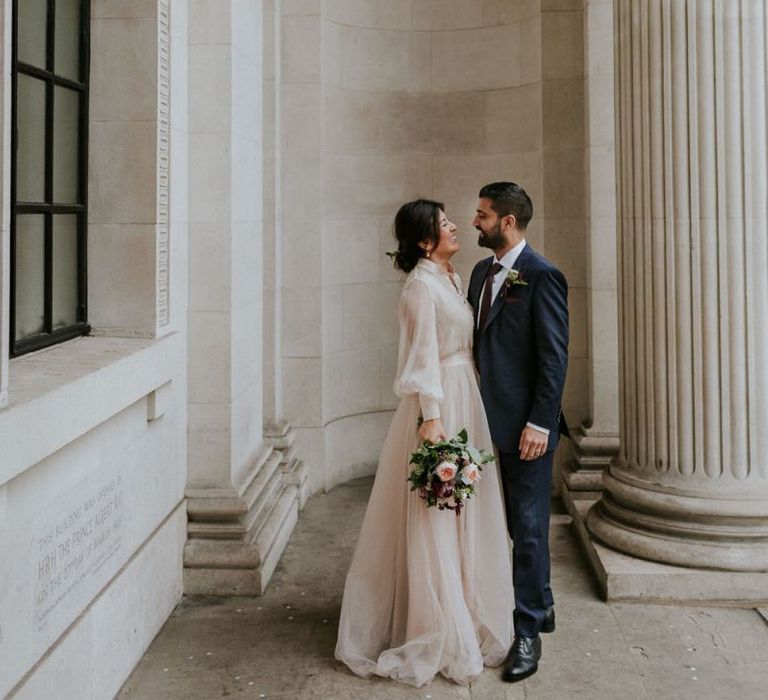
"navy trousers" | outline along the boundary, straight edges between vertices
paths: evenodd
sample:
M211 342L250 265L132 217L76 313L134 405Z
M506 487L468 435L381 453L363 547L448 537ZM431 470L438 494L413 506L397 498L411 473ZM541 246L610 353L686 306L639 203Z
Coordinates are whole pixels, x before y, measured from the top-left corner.
M505 504L508 530L513 543L513 580L515 600L514 623L516 636L534 637L539 634L547 608L554 604L550 583L549 529L550 509L550 497L554 451L548 451L540 458L529 461L521 461L518 453L500 453L500 468Z

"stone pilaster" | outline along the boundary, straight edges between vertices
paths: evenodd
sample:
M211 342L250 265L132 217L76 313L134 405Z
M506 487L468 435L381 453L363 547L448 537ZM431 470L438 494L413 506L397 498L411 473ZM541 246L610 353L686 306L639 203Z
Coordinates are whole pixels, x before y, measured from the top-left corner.
M276 186L275 135L279 134L275 115L274 14L271 4L210 0L190 5L190 111L189 376L188 542L184 554L185 593L254 595L264 591L297 520L302 482L302 465L292 453L289 427L272 428L281 412L279 349L280 278L274 275L279 257L279 223Z
M590 512L587 525L595 537L612 548L645 559L690 567L742 572L768 572L768 240L766 236L768 181L766 138L766 8L763 1L688 0L677 2L620 0L615 4L620 228L619 234L620 376L621 450L605 479L603 497ZM739 590L722 590L722 598L740 598Z
M264 436L266 444L281 452L280 468L285 483L296 487L299 510L303 509L310 494L308 470L294 448L295 432L284 418L283 395L283 348L282 339L283 277L282 178L281 82L282 78L281 55L281 30L282 2L277 0L264 6L264 36L263 57L264 71L263 94L264 106L263 115L264 175L263 199L264 205L264 304L263 327L264 357L263 385L264 389Z
M587 360L589 397L588 419L573 432L573 457L563 466L561 495L569 513L578 519L582 502L595 500L602 489L602 474L618 451L618 347L617 310L615 171L613 21L613 9L611 0L584 0L583 10L584 58L584 128L585 132L587 216L586 220L588 336Z
M263 235L264 307L263 322L263 391L265 431L280 422L284 413L283 408L282 336L283 240L281 193L282 162L281 151L281 65L280 61L281 1L277 0L264 7L263 82L263 190L262 194L264 218Z

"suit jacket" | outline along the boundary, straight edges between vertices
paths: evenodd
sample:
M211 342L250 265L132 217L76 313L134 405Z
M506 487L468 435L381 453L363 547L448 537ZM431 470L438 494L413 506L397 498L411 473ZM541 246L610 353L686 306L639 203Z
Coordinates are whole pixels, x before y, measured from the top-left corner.
M563 274L527 244L521 252L514 266L524 284L504 284L493 302L484 329L476 329L473 352L480 377L480 388L494 443L501 452L517 452L521 433L527 422L549 429L548 451L555 448L560 433L568 435L568 429L560 407L568 360L568 327L567 282ZM472 272L468 293L469 300L475 310L475 328L481 294L487 272L495 258L491 257L478 263Z

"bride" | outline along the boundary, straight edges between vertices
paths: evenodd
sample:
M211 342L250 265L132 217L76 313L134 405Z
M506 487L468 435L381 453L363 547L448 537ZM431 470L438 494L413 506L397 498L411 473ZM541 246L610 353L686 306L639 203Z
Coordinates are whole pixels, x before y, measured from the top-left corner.
M421 199L402 205L394 220L398 246L394 265L408 274L399 302L400 342L395 393L401 397L382 450L373 488L344 590L335 656L359 676L379 675L421 687L439 673L463 685L482 672L483 665L495 666L503 662L512 637L512 582L503 505L496 463L486 464L476 492L458 517L452 512L429 508L407 482L410 455L424 440L435 442L467 428L470 442L482 449L493 450L472 361L473 314L450 260L459 249L455 225L447 219L441 203Z

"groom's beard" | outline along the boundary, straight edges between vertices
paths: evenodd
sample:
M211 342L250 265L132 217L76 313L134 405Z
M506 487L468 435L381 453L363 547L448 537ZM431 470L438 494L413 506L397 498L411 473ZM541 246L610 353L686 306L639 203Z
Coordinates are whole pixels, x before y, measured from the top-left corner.
M480 234L478 238L478 246L485 247L494 250L494 251L504 247L506 245L507 241L501 230L500 221L497 221L496 225L490 231L486 232L479 227L477 227Z

